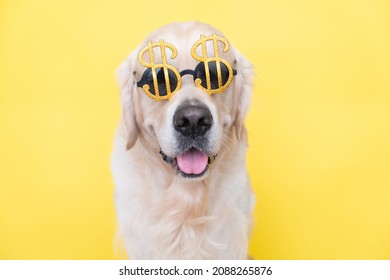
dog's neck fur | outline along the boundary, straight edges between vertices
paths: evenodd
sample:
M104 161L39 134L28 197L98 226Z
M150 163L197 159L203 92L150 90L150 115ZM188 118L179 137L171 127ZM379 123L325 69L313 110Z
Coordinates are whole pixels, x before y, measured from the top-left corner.
M193 180L180 177L170 165L163 161L158 148L150 149L145 148L150 146L142 132L139 135L139 143L146 154L145 157L151 161L152 166L156 166L160 170L164 170L166 180L159 183L157 187L160 188L161 196L153 205L154 218L156 219L155 230L158 234L156 238L158 244L156 244L160 251L163 252L162 258L175 258L179 255L184 256L197 256L197 258L210 258L211 254L207 249L209 244L200 244L208 239L199 237L207 234L205 225L213 219L207 212L208 204L207 198L210 190L206 187L208 182L208 177L201 180ZM187 251L190 247L192 251L194 247L199 248L197 252L191 251ZM192 244L192 247L186 246L186 244Z
M205 248L207 248L207 244L196 244L208 239L199 237L206 234L205 224L211 218L206 215L207 203L206 196L207 189L204 182L188 182L184 184L175 178L165 191L161 202L155 209L155 216L158 221L156 225L159 236L157 235L158 245L165 258L174 258L178 254L184 256L191 256L194 252L188 251L189 247L185 244L192 244L191 249L195 244L199 251L196 255L206 259L210 255Z
M227 174L219 174L213 171L218 169L211 166L208 176L202 180L185 179L175 174L175 170L170 165L163 161L157 149L149 150L141 136L131 151L124 152L124 141L122 137L122 166L127 166L128 170L121 171L129 174L133 183L139 186L121 186L120 182L116 182L128 196L124 198L116 196L116 207L124 207L134 212L130 226L129 217L121 217L128 220L123 222L119 216L122 232L127 236L136 238L140 233L146 242L137 245L137 240L125 240L129 255L133 258L196 259L244 258L246 253L240 251L241 255L229 255L229 247L234 247L231 252L237 252L236 246L246 248L242 243L247 243L248 232L235 232L234 224L230 224L232 220L239 223L247 223L246 213L242 213L242 202L236 200L243 195L237 195L237 198L226 197L218 200L226 204L214 205L210 200L217 196L234 195L238 191L244 191L238 185L236 190L234 184L247 185L247 177L239 178L240 182L232 182L225 178ZM242 154L245 148L239 147L238 143L226 143L225 150L230 153L221 154L213 165L224 164L224 161L237 162L245 169L245 163L240 159L246 159ZM229 229L236 237L238 244L224 244L226 225L233 227ZM249 228L249 225L239 225L236 229ZM219 228L213 228L212 224L220 224ZM135 154L142 155L142 158L134 158ZM139 213L143 208L149 211ZM154 170L150 170L150 166L154 166ZM232 165L239 169L239 165ZM236 170L229 170L233 174ZM219 219L219 223L212 222ZM231 240L230 236L225 240ZM226 190L232 188L231 192Z

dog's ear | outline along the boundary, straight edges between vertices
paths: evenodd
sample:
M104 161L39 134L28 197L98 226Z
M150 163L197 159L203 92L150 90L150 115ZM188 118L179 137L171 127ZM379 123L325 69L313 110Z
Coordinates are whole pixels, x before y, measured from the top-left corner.
M126 150L131 149L134 145L137 139L138 135L138 127L136 121L134 98L133 94L134 95L137 90L134 74L134 70L135 60L137 52L135 51L120 65L116 72L117 74L117 78L120 89L122 113L122 122L124 129L126 140Z
M249 109L251 98L253 85L252 81L254 76L252 64L243 56L235 49L232 50L236 61L236 67L237 73L235 87L235 95L236 113L234 122L234 126L237 139L247 141L247 137L245 125L244 123L246 115Z

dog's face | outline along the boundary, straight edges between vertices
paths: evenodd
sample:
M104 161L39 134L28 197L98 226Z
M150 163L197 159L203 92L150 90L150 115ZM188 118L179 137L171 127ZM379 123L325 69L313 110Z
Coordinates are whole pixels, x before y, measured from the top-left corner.
M165 26L151 34L140 46L118 69L123 113L123 119L127 140L127 149L131 149L139 138L153 152L161 154L161 159L171 166L173 172L182 177L189 178L203 178L216 157L233 141L246 141L245 129L243 123L249 105L252 73L250 63L234 49L219 31L207 25L196 22L189 23L177 23Z

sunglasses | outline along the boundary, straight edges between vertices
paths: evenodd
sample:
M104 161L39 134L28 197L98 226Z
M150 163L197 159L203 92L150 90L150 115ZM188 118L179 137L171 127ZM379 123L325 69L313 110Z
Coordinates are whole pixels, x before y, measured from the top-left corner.
M227 61L219 57L218 48L218 40L225 43L224 53L229 49L229 44L226 39L213 34L214 35L206 37L202 34L200 40L196 42L192 48L191 54L196 60L201 61L194 69L186 69L179 72L176 68L171 65L167 64L165 48L171 49L172 53L171 59L177 57L177 51L174 46L162 40L154 43L148 41L148 46L141 50L138 57L140 63L144 66L148 67L144 72L141 78L137 83L137 86L142 88L145 94L157 101L170 99L173 94L181 88L182 78L185 75L192 75L195 85L210 95L217 93L223 93L232 82L234 76L237 75L237 71L231 67ZM214 57L208 59L205 42L209 40L213 40L214 46ZM155 63L153 48L159 46L161 53L162 63ZM195 49L202 43L203 57L198 56ZM149 59L150 63L144 61L143 57L145 53L149 53Z
M195 70L189 69L184 70L179 73L180 77L187 75L192 75L196 85L207 92L210 91L220 90L221 88L225 88L230 85L231 81L228 76L232 75L235 76L238 72L232 68L232 73L230 73L228 67L222 63L220 65L220 70L217 69L217 63L213 61L208 63L207 69L204 62L200 62L196 67ZM149 68L145 70L140 81L137 82L137 86L143 88L147 84L147 90L155 97L159 96L160 97L168 96L168 93L175 92L178 88L179 80L173 70L160 67L162 68L151 69ZM157 87L155 87L155 80L157 80ZM153 73L154 69L155 73Z

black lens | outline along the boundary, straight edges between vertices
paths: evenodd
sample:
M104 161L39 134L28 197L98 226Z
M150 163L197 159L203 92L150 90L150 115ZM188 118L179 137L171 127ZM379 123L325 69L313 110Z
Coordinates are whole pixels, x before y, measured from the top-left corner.
M228 69L225 64L221 62L219 63L221 72L222 84L223 85L219 86L218 81L218 73L216 63L215 61L208 62L208 63L210 82L211 88L212 90L217 89L223 86L227 83L229 77L229 73ZM202 62L197 65L197 66L195 70L194 80L198 78L201 79L201 85L203 88L207 88L206 74L205 70L206 72L205 66L203 62Z
M153 76L152 72L150 68L148 68L144 73L141 79L138 83L138 86L143 87L145 84L149 86L149 92L155 95L154 84L153 80Z
M166 83L164 70L163 68L159 68L155 71L157 71L157 77L159 92L160 96L164 96L167 95L167 85ZM177 80L176 76L172 70L168 68L167 70L169 79L170 91L171 92L175 90L177 86Z
M149 67L144 73L141 79L141 81L137 85L142 87L142 86L146 84L149 86L149 91L154 95L156 95L156 93L154 85L153 74L152 70ZM162 68L156 68L156 73L159 95L160 96L166 96L167 94L167 87L165 79L164 69ZM177 78L173 71L169 68L167 69L168 73L170 89L170 92L172 92L176 89L177 85Z

